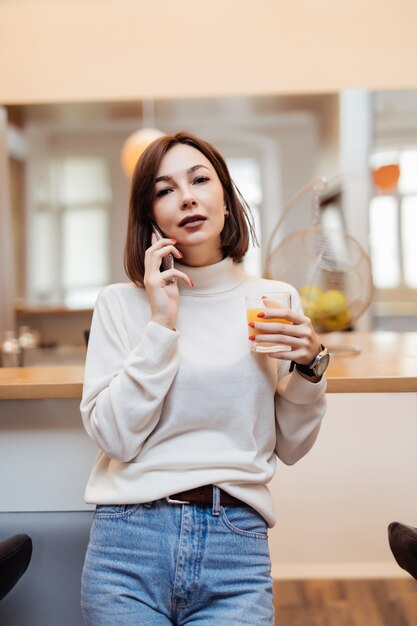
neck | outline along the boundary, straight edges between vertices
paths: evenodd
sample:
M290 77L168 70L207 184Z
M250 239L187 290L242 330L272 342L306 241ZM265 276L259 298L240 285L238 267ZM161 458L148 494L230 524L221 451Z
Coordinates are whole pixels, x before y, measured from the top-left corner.
M182 247L181 250L183 257L180 262L184 265L191 267L202 267L215 264L221 261L225 257L221 248L215 250L211 249L204 250L200 245L198 248L186 248Z

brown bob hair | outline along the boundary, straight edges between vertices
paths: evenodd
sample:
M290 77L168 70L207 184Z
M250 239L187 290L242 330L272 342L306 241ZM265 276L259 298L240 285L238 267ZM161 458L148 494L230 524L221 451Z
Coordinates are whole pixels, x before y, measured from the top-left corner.
M127 275L135 284L142 285L145 271L144 265L145 251L151 244L153 213L153 205L155 194L155 180L160 163L166 153L177 144L186 144L200 151L213 165L222 185L229 214L221 234L221 246L225 257L232 257L234 261L241 262L249 246L249 235L257 243L250 210L230 176L227 166L223 158L217 150L207 142L188 132L183 131L173 135L166 135L152 142L146 149L138 161L133 174L130 194L128 224L124 258L124 264Z

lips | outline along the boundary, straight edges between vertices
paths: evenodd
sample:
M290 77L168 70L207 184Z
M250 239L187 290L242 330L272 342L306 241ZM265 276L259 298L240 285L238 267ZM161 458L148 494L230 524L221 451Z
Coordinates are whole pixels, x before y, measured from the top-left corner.
M184 226L193 222L198 222L205 221L207 218L201 215L195 214L191 215L189 215L185 217L180 221L179 226L180 227Z

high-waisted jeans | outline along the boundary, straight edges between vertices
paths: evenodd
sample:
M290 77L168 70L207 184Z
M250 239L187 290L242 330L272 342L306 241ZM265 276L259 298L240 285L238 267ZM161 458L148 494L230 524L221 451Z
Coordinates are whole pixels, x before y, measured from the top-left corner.
M213 505L195 504L172 504L163 499L141 505L99 505L95 511L82 577L82 609L86 626L201 626L273 626L274 621L272 585L266 523L262 516L249 506L221 506L219 502L219 489L214 487Z

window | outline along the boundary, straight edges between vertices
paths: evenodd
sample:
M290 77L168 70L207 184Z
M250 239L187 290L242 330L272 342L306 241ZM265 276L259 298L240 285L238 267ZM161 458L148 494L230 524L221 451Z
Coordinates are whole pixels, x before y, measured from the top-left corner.
M231 176L237 187L250 208L253 220L253 224L260 245L260 207L262 199L261 172L259 162L252 158L228 158L227 163ZM261 276L262 272L262 263L260 247L255 246L251 243L243 262L244 270L249 274L255 276Z
M398 229L398 203L396 197L383 195L372 199L370 206L370 241L373 269L373 276L374 282L377 288L394 288L398 286L401 280Z
M93 307L98 292L102 286L109 282L109 213L111 198L111 189L106 161L102 157L67 156L52 159L48 162L44 179L35 180L32 251L34 298L42 303L60 302L71 308Z
M398 163L400 167L400 176L397 189L386 193L376 193L370 204L370 241L374 280L376 287L387 292L395 290L397 295L403 300L412 299L414 295L412 290L417 288L417 249L415 243L415 234L417 230L417 148L393 152L380 152L373 155L371 159L371 166L375 169L387 163Z

